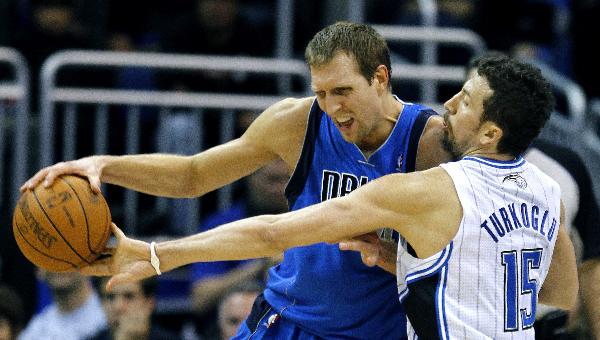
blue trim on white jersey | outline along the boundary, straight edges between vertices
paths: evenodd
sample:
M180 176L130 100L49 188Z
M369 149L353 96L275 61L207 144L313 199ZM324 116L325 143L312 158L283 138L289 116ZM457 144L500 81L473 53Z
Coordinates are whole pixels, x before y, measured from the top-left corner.
M445 293L448 274L447 273L448 267L446 264L441 271L441 275L439 284L436 296L436 306L438 317L438 332L442 340L448 340L449 338L448 326L446 317L445 304ZM439 307L441 303L441 308Z
M433 275L439 271L439 269L446 266L451 254L453 246L453 242L450 242L449 246L443 249L442 252L435 263L428 267L410 274L406 275L405 279L406 288L401 292L399 292L399 301L402 302L408 293L408 285L413 282L420 279Z
M509 169L518 167L522 166L525 162L522 156L520 156L513 160L504 161L480 157L470 156L462 158L465 160L473 161L492 167L502 169Z
M436 262L431 266L426 268L407 275L406 278L407 284L408 284L420 278L429 276L437 272L439 268L446 264L449 258L449 254L452 247L452 241L449 247L444 248L442 252Z
M402 303L409 291L408 286L401 292L399 292L399 301Z

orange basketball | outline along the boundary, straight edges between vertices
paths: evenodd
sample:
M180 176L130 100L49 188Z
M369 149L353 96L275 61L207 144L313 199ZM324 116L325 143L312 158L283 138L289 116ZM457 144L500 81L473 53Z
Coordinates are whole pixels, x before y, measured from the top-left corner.
M94 261L105 248L110 235L111 216L107 203L102 195L93 193L87 180L76 176L63 176L56 179L52 186L48 188L38 185L35 189L24 192L18 201L13 216L13 233L21 252L35 265L49 271L56 272L73 271Z

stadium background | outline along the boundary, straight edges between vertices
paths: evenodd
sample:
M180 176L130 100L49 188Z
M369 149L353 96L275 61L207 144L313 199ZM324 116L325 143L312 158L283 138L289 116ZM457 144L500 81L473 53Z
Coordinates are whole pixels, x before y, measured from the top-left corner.
M391 31L388 36L393 57L394 92L405 100L429 103L438 108L460 85L466 63L473 56L487 50L498 50L541 65L557 90L558 106L550 128L545 131L546 136L579 152L594 175L600 171L600 102L598 49L591 47L594 32L599 32L600 0L516 0L498 1L464 0L417 1L407 0L246 0L112 1L93 0L5 0L0 2L0 170L0 243L0 281L16 288L24 297L28 317L48 301L37 285L31 265L19 254L11 234L10 221L18 186L40 166L97 153L173 152L191 154L239 135L255 113L280 97L310 95L307 70L303 63L303 49L312 35L326 25L339 20L363 21ZM129 232L143 238L170 237L194 233L203 217L245 195L243 186L235 184L197 200L175 200L157 199L110 187L104 187L114 218ZM161 278L159 312L166 320L189 312L186 296L190 282L185 270ZM599 179L593 178L597 194ZM70 49L87 52L69 54Z

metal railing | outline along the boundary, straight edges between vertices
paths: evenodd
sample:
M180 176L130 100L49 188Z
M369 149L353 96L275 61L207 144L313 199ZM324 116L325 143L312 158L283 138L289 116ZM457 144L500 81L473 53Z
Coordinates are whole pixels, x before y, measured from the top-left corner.
M437 62L437 49L439 45L447 45L463 47L470 51L473 56L481 54L487 49L484 40L478 35L472 31L466 29L445 27L441 28L433 25L421 26L379 25L372 26L389 42L417 42L422 44L421 53L421 65L425 67L441 67ZM437 87L438 83L435 79L427 78L420 80L421 98L420 100L424 102L433 102L437 101ZM461 83L464 78L464 71L460 79Z
M541 133L540 137L559 145L563 145L568 147L579 155L588 169L592 182L596 199L600 204L600 180L597 175L600 171L600 140L597 135L594 135L590 128L584 128L583 130L571 119L558 114L553 114Z
M592 159L585 164L589 166L592 176L592 180L594 183L596 199L600 201L600 177L597 175L600 174L600 99L593 99L589 101L589 114L584 128L583 135L586 150ZM586 161L585 157L583 161Z
M576 131L585 127L585 118L587 106L585 93L579 85L550 67L542 63L531 60L524 60L538 66L545 77L557 92L565 96L567 107L566 107L568 118L572 123Z
M589 112L588 118L589 122L585 125L590 129L592 134L600 138L600 98L592 98L589 102L589 108L588 112Z
M192 109L201 115L203 109L222 109L224 122L220 136L222 142L233 138L233 110L241 109L261 111L284 96L188 92L161 90L146 90L61 86L57 85L57 77L63 68L76 66L88 69L100 68L119 69L134 67L154 70L203 71L214 71L234 73L257 73L300 78L303 82L301 96L310 92L308 69L303 61L284 59L166 54L154 53L130 53L87 51L63 51L50 56L42 66L40 89L40 168L58 161L77 158L76 146L79 121L79 107L83 105L94 106L94 154L104 154L108 151L109 106L126 106L126 123L125 154L139 153L141 108L152 107L161 109L161 117L174 107ZM393 64L393 69L397 70L392 77L406 81L433 80L437 82L461 83L465 68L452 66ZM131 191L125 191L125 212L138 212L138 195ZM229 187L219 191L218 202L220 208L226 207L231 201L231 189ZM62 130L62 155L55 154L56 134ZM127 213L124 227L137 225L136 213ZM189 229L198 219L197 214L191 213L185 223ZM57 124L57 116L60 112L64 116L61 126ZM64 106L64 111L58 112L58 104ZM280 93L288 97L292 93Z
M42 66L40 90L40 167L61 160L67 160L76 158L77 129L79 117L78 106L91 105L95 107L94 136L94 154L105 154L108 149L108 112L110 107L117 105L126 107L126 124L125 153L130 154L139 153L141 133L140 129L141 109L151 107L160 109L160 121L176 108L191 109L201 132L202 128L202 110L207 109L222 109L223 120L219 134L222 142L233 139L234 109L254 110L262 110L291 93L283 93L279 96L169 91L153 90L137 90L113 88L64 87L57 84L57 77L65 67L77 66L89 69L101 67L115 70L132 67L155 70L202 71L220 71L232 73L244 73L283 75L299 77L304 84L301 95L306 95L308 91L308 69L302 61L264 58L183 55L152 53L128 53L85 51L66 51L53 54ZM124 227L131 233L137 225L138 194L128 190L125 191L124 210L128 212L124 217ZM186 233L195 232L198 221L199 200L191 200L183 228L187 228ZM218 192L219 209L225 207L229 204L232 195L230 186ZM63 132L62 147L62 155L55 155L55 135L60 128ZM57 104L64 105L64 121L60 127L57 123ZM164 198L157 203L163 207L166 203Z
M0 63L8 65L12 69L14 77L10 80L4 80L0 82L0 158L3 162L0 166L0 190L5 188L4 180L10 176L9 199L12 205L18 198L18 187L27 179L28 171L29 155L28 151L29 122L30 76L28 67L23 56L17 51L13 49L0 47ZM10 164L6 161L7 157L4 153L8 144L12 147L12 158ZM0 193L0 206L4 197ZM11 170L10 174L4 172Z

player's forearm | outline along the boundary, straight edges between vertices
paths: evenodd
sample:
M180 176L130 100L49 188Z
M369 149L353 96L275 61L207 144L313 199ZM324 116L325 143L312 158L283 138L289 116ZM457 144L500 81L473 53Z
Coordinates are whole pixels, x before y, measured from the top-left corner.
M269 231L272 226L271 222L275 217L271 215L264 215L234 222L199 234L176 240L162 242L157 245L157 253L161 262L161 269L167 271L193 262L206 262L230 260L239 260L253 258L274 256L282 251L279 242L272 240Z
M299 210L277 215L263 215L236 221L208 231L185 238L161 243L157 247L157 251L161 260L161 268L168 270L194 262L204 262L269 257L280 254L285 250L293 247L302 246L323 242L335 242L374 230L385 221L379 222L376 217L366 214L370 207L356 207L350 200L343 198L337 198Z
M144 154L142 155L110 156L97 156L101 169L101 180L104 182L117 185L152 195L171 197L188 197L189 192L190 172L190 166L191 162L190 157L176 155L156 154Z
M600 283L600 259L588 259L582 263L579 269L579 273L581 289L582 303L590 324L592 333L596 339L600 339Z

